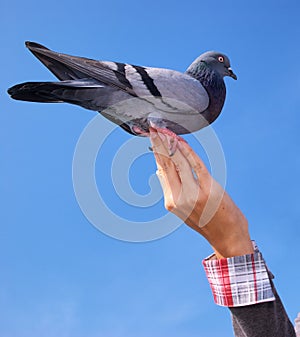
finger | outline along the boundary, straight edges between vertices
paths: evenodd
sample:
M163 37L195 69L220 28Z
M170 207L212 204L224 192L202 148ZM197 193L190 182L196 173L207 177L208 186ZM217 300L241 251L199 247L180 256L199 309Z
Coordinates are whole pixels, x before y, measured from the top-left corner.
M207 177L210 176L208 171L204 163L200 158L187 143L181 142L179 142L178 146L182 154L186 159L196 175L201 185L205 184L207 181Z
M154 153L156 161L159 167L157 168L161 169L161 168L166 170L168 172L170 168L174 168L172 162L168 153L168 142L165 135L161 134L158 133L155 129L151 128L150 129L150 140L152 144L153 153Z
M188 189L195 186L196 179L195 178L192 169L192 167L187 159L179 149L179 150L175 152L175 154L171 157L174 164L177 172L182 183L183 187Z
M164 136L162 134L160 138L156 130L152 128L149 129L150 133L150 140L152 145L152 149L156 159L156 161L160 161L162 158L163 157L169 157L168 152L164 144L163 139Z
M153 151L155 147L156 152L158 152L167 156L168 154L165 147L161 137L158 136L158 132L153 128L151 127L149 128L150 138L149 136L152 145Z
M164 138L159 137L157 132L153 129L150 129L150 138L152 145L153 149L159 174L164 177L165 185L170 186L170 189L175 192L180 188L181 182L177 171L171 159L168 154L168 150L166 148L167 144L167 140L163 140Z

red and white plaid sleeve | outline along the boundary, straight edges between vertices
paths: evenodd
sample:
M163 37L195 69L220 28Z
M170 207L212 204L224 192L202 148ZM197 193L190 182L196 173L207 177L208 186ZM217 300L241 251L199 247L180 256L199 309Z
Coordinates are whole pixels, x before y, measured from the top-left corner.
M272 289L266 265L261 253L258 250L254 242L255 253L251 254L220 259L217 259L212 255L202 261L203 263L206 274L211 287L215 303L222 306L232 307L243 306L265 302L274 301L275 299Z

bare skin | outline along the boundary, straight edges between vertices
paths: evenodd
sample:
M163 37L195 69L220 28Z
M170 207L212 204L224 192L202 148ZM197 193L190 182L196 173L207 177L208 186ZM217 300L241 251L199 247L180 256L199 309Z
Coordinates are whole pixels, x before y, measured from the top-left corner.
M248 229L248 221L230 197L224 190L212 177L202 161L187 143L178 140L177 149L171 157L169 154L169 142L168 135L160 133L155 128L150 128L150 138L158 169L157 174L160 180L163 190L166 209L173 213L184 221L186 224L206 238L213 248L218 259L223 258L248 254L253 253L253 248Z

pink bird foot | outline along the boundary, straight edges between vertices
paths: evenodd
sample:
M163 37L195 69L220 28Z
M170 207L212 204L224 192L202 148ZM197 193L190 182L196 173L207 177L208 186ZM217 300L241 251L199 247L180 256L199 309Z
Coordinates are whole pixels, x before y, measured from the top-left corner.
M173 156L176 151L178 142L181 141L185 142L187 141L170 130L166 128L163 128L157 127L151 123L151 128L152 128L157 132L160 134L165 136L167 140L168 144L168 148L169 156ZM140 136L149 137L150 135L149 133L142 129L137 126L133 126L133 131ZM148 149L152 150L151 148Z
M186 141L181 137L177 135L173 132L171 130L164 128L156 127L151 126L154 130L158 132L159 136L160 134L162 135L165 137L166 137L168 144L168 148L169 156L173 156L175 154L177 147L178 142L182 141L186 143Z

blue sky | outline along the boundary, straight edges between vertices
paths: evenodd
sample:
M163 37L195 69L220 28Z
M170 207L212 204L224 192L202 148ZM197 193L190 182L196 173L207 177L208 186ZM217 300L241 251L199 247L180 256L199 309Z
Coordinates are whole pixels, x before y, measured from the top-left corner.
M227 169L227 190L249 219L251 237L257 241L275 278L276 285L291 318L295 318L300 309L300 294L299 289L300 269L296 266L299 259L300 184L299 135L300 111L299 22L300 6L298 1L253 1L246 4L240 1L215 2L203 1L119 1L54 1L50 3L30 0L14 2L2 1L0 5L1 50L0 113L1 160L0 335L5 337L66 336L78 337L161 336L232 336L229 314L226 309L215 306L200 261L210 253L209 245L196 233L184 226L162 239L141 243L123 242L105 235L90 224L77 203L72 183L72 162L77 142L83 130L97 114L75 106L26 103L11 100L6 93L8 86L25 81L53 80L52 74L24 48L24 40L37 41L57 51L91 58L170 68L182 71L202 52L213 49L222 51L230 56L232 67L238 76L238 82L226 79L228 94L223 113L213 126L224 150ZM118 147L132 138L120 130L116 130L96 163L96 179L108 204L124 218L142 222L165 214L161 201L151 208L142 209L120 202L120 198L114 194L111 183L103 177ZM145 155L133 163L129 176L132 187L137 193L145 194L149 192L148 178L156 171L152 155L145 150ZM103 120L103 134L110 124ZM103 216L103 224L110 221Z

